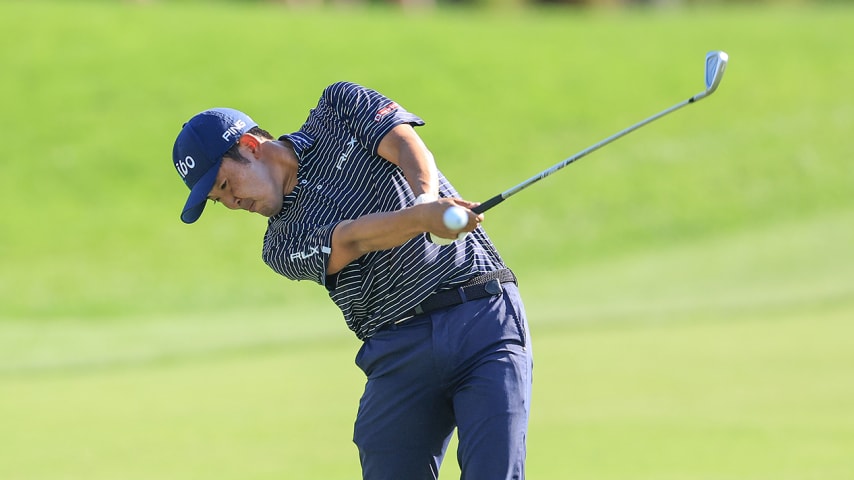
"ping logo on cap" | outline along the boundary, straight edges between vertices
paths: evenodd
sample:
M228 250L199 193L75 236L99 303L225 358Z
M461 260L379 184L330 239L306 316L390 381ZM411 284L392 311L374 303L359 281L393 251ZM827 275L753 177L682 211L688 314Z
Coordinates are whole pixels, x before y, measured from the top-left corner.
M247 125L245 121L239 119L234 122L232 126L225 130L222 135L223 140L229 142L233 142L232 137L236 135L238 136L242 134Z

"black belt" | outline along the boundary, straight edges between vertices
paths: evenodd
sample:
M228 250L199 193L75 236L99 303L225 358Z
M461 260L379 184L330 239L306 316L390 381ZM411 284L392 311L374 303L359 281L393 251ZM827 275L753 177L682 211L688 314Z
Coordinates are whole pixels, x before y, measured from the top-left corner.
M517 279L510 269L500 269L470 279L457 288L436 293L427 298L412 310L407 313L407 317L424 314L440 309L458 305L471 300L497 295L503 292L502 283L517 283Z

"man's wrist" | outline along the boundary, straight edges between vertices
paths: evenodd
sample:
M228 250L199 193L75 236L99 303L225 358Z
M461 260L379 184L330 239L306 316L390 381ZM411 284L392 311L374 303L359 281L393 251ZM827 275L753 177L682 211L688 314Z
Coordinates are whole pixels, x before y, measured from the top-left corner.
M413 205L419 205L425 203L435 202L438 198L435 194L429 193L422 193L415 198Z

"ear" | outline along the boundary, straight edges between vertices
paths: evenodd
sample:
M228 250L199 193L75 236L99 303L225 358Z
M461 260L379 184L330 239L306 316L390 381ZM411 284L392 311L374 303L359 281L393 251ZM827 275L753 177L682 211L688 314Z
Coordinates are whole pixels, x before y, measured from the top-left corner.
M260 148L260 141L254 136L248 133L246 133L241 136L239 140L239 144L248 148L253 153L257 153Z

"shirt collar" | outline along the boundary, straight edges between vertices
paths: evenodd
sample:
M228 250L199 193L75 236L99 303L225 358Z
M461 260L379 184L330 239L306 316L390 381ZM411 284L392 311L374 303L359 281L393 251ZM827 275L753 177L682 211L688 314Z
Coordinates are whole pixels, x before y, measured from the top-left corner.
M292 207L298 195L301 188L306 182L301 175L303 164L302 160L305 153L312 149L316 139L311 135L303 131L298 131L290 134L281 135L278 140L283 141L287 141L292 145L296 155L299 160L298 181L291 192L283 197L283 206L279 213L270 218L271 222L277 217Z
M286 140L291 143L298 158L302 158L304 153L311 149L315 142L315 138L311 135L303 131L298 131L293 133L280 136L278 140Z

